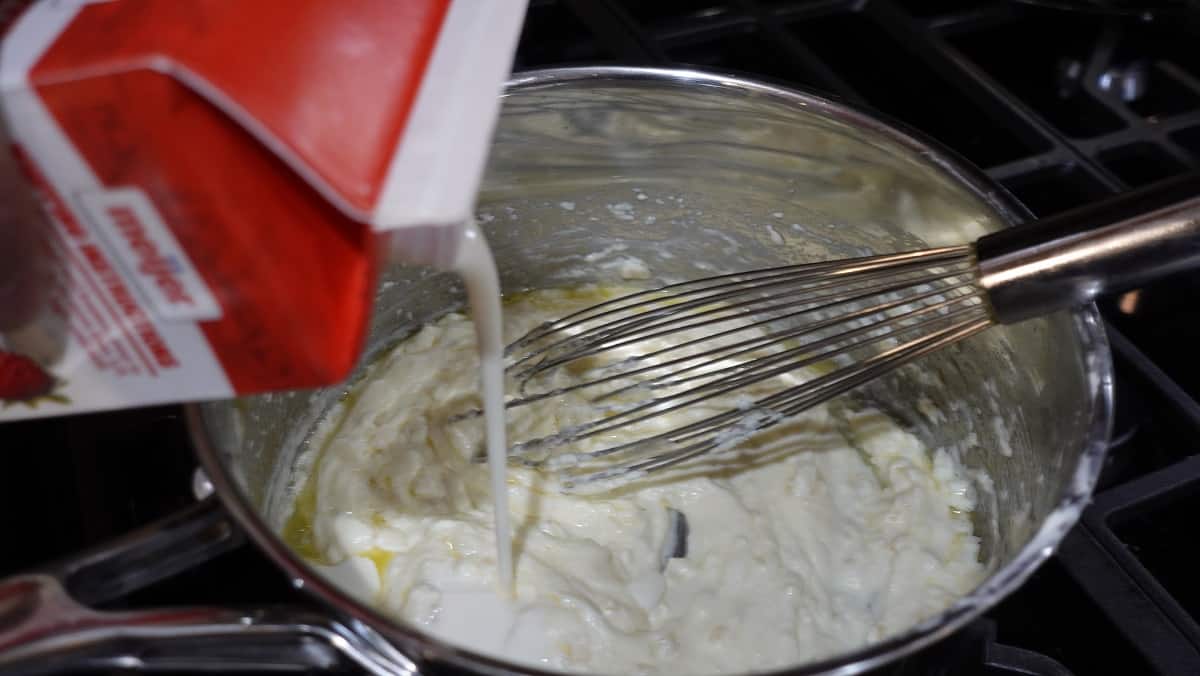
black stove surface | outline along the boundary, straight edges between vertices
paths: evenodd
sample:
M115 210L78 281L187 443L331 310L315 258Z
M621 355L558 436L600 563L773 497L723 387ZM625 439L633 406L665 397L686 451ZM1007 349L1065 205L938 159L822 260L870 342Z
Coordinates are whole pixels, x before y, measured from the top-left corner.
M684 65L725 70L812 90L880 111L933 137L985 170L1040 216L1051 214L1200 167L1200 11L1191 2L1001 2L934 0L798 1L778 0L532 0L517 59L517 69L589 64ZM959 633L879 673L896 675L1121 674L1200 674L1200 549L1195 546L1200 508L1200 366L1190 349L1200 341L1200 275L1170 280L1102 303L1114 350L1118 412L1109 457L1093 504L1054 557L1017 592ZM0 426L5 465L0 472L0 577L109 539L191 503L192 457L177 406ZM260 554L246 545L106 606L201 604L307 603Z

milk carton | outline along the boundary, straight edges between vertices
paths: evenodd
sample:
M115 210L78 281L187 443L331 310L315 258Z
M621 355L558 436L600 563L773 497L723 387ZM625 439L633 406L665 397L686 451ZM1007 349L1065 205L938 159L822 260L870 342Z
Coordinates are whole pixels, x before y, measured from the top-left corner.
M0 49L0 96L15 155L51 217L40 233L38 248L53 264L51 297L41 322L62 328L63 350L41 350L10 335L0 338L0 420L326 385L342 379L355 364L366 329L379 266L390 250L408 251L413 261L437 263L454 240L441 234L469 218L525 8L523 0L46 0L29 4L11 21Z

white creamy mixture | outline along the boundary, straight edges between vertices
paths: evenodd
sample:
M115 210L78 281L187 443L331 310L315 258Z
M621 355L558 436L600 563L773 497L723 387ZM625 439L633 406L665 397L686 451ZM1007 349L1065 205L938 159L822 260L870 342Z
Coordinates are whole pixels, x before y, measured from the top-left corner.
M856 648L905 629L943 609L978 583L984 575L970 518L974 497L963 471L947 453L931 451L881 413L829 405L809 411L755 439L748 466L715 474L694 473L643 482L603 495L563 495L550 477L525 469L510 469L507 480L514 532L515 598L497 595L497 553L487 466L470 460L484 445L480 418L448 423L457 413L480 408L478 363L472 324L456 313L424 328L372 367L365 378L328 418L314 440L320 455L285 532L286 539L331 576L378 607L450 642L472 649L556 669L613 673L726 673L789 666ZM578 291L535 291L505 306L505 338L512 340L540 323L597 302L599 295ZM547 435L594 409L579 396L571 394L510 410L508 428L512 441ZM686 556L673 559L672 509L687 522Z

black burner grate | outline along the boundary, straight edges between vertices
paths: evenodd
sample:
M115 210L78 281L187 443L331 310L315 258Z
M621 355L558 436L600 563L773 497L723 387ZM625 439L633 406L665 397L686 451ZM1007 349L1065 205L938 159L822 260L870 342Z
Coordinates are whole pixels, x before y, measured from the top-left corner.
M714 67L808 88L881 111L929 134L984 169L1044 215L1088 202L1097 196L1148 183L1200 166L1200 50L1194 47L1200 19L1186 14L1117 15L1083 14L1011 3L906 1L836 2L732 1L534 0L530 11L532 31L545 16L571 13L577 48L549 50L533 32L524 40L516 62L519 69L606 62ZM1065 194L1045 198L1037 193L1059 191Z

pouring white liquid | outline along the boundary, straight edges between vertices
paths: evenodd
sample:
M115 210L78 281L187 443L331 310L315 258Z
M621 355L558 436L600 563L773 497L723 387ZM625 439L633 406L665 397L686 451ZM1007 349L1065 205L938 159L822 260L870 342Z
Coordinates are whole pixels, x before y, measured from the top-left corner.
M507 460L507 446L504 397L504 376L501 296L497 270L491 252L481 231L472 220L464 228L454 268L464 281L476 334L480 361L481 390L485 419L485 436L495 520L494 526L497 551L499 589L506 595L511 594L513 587L512 539L506 480Z

